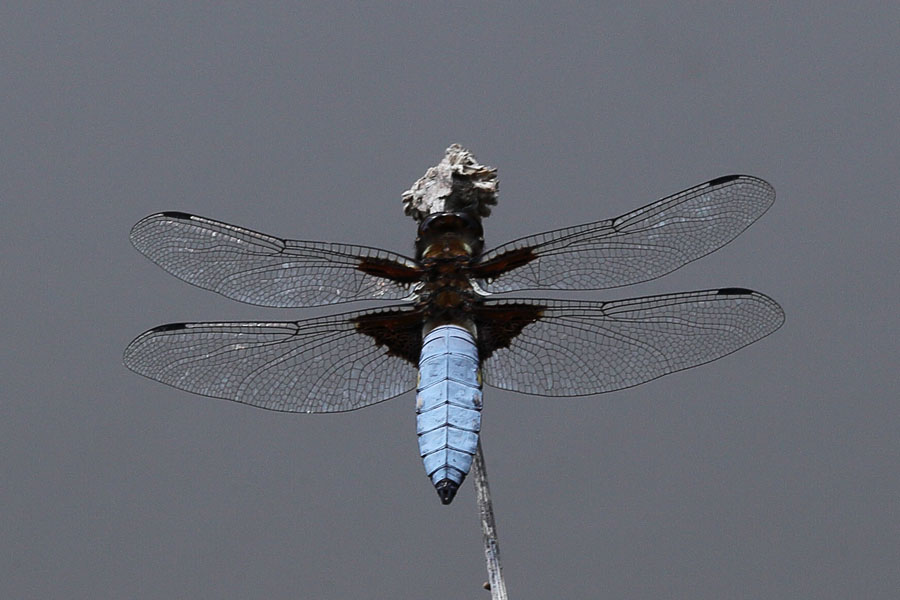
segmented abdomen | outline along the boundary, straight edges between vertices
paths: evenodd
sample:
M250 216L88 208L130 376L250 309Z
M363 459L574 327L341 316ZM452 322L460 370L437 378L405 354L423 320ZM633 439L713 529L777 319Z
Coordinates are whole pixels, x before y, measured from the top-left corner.
M417 429L420 451L426 471L444 504L449 504L469 470L477 447L481 421L482 393L477 348L472 334L464 328L453 325L442 325L425 335L419 361L419 383L417 387Z

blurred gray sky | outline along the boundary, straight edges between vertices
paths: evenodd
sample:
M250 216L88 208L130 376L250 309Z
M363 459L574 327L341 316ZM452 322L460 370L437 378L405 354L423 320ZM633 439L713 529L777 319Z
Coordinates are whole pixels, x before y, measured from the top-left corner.
M278 414L180 392L136 376L121 366L121 352L131 338L151 326L171 321L300 318L328 311L274 311L242 305L181 283L141 257L127 242L132 223L159 210L184 210L287 237L354 242L410 253L415 225L401 214L400 194L455 141L501 171L501 203L485 226L489 245L550 228L610 217L716 176L738 172L764 177L779 191L775 207L727 248L653 283L581 297L609 298L725 286L748 286L777 298L788 314L780 332L724 360L618 393L575 399L530 398L488 389L485 395L484 442L511 598L894 598L900 586L900 411L896 397L900 120L900 8L892 3L709 4L670 2L600 8L563 4L374 6L287 4L200 6L95 3L52 8L20 3L0 9L0 189L4 327L0 416L0 597L15 598L483 598L484 560L470 481L450 507L441 506L417 458L412 394L356 413L322 416Z

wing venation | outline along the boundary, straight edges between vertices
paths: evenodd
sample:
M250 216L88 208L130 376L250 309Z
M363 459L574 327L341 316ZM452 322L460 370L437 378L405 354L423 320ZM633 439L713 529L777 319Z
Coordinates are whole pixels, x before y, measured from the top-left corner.
M410 311L397 308L377 311L362 311L293 322L178 323L154 328L137 337L125 350L124 361L128 368L149 378L192 393L232 400L267 409L288 412L337 412L358 409L404 393L415 386L416 374L415 362L410 360L408 351L420 341L421 321ZM391 330L390 339L372 333Z
M519 239L485 253L472 272L486 291L494 293L546 289L568 290L603 289L635 284L662 276L727 244L763 214L774 201L775 193L771 185L758 178L742 175L732 175L709 181L616 218L548 232Z
M282 239L210 219L178 212L165 212L149 216L137 223L131 231L131 241L139 251L171 274L189 283L246 303L272 307L297 308L369 299L399 300L410 295L410 284L418 279L420 268L414 260L383 250L362 246Z
M498 337L500 347L486 348L483 370L486 384L522 393L550 396L579 396L611 391L637 385L664 375L718 359L762 338L777 330L784 321L783 311L775 301L761 293L735 288L727 288L603 302L530 299L486 302L485 306L499 313L525 316L513 319L517 329L514 336Z

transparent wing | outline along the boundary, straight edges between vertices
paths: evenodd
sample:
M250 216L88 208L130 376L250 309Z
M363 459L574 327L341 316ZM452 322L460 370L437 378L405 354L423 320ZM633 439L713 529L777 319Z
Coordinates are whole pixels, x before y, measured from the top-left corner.
M510 334L479 329L479 339L484 347L483 372L486 384L513 391L548 396L577 396L605 392L634 386L667 374L718 359L777 330L785 318L777 302L762 294L745 289L731 288L637 298L610 302L594 302L531 300L490 301L484 304L487 310L507 315L503 329Z
M148 216L133 227L130 238L135 247L151 260L173 275L192 284L240 301L263 306L296 308L367 299L400 299L410 295L409 285L418 280L419 268L414 260L389 252L369 247L281 239L206 218L175 212L166 212Z
M232 400L271 410L316 413L355 410L393 397L414 388L416 380L415 358L410 362L409 352L419 355L421 317L409 311L383 310L357 312L293 322L267 323L238 322L230 323L190 323L166 325L149 330L135 339L126 349L124 359L126 366L137 373L177 388L198 394Z
M774 201L775 190L763 180L751 176L734 175L719 178L683 191L617 218L548 232L513 241L486 253L473 269L473 274L487 291L496 293L523 290L552 289L564 290L612 288L654 279L672 271L717 249L731 241L764 213Z

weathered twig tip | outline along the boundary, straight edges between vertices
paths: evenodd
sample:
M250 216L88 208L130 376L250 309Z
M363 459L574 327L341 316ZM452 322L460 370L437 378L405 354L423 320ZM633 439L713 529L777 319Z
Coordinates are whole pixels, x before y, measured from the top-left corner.
M498 187L497 170L492 167L481 165L473 155L459 144L452 144L446 151L443 159L439 164L428 169L423 177L416 181L410 189L403 193L402 198L405 213L420 222L429 215L438 212L467 212L478 218L489 217L493 205L497 204Z

